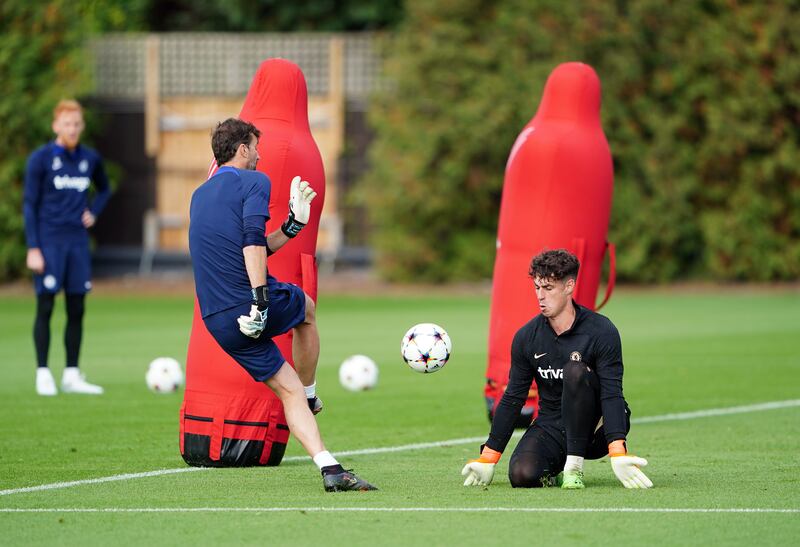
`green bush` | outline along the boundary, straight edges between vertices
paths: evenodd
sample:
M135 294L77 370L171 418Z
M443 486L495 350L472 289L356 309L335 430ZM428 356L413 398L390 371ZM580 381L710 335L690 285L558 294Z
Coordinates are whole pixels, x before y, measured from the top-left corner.
M60 98L77 96L87 89L88 78L79 48L83 41L83 30L77 4L68 0L51 2L47 4L22 0L9 0L2 3L2 31L0 35L0 74L5 89L0 99L0 120L6 136L4 148L5 152L0 158L0 192L5 197L0 203L0 279L7 279L19 275L24 268L25 246L21 211L22 195L22 183L26 158L33 150L51 137L52 109Z
M615 195L609 239L618 245L618 276L624 280L648 282L700 277L721 280L775 280L800 278L800 168L797 163L800 128L800 1L730 2L723 0L643 0L611 3L505 0L498 1L452 0L437 2L409 2L404 23L385 43L386 73L391 85L373 104L371 120L378 134L370 152L371 170L361 182L373 223L380 270L388 279L439 281L489 277L493 266L495 232L505 160L517 134L535 112L548 73L561 62L580 60L594 66L603 84L603 122L615 162Z

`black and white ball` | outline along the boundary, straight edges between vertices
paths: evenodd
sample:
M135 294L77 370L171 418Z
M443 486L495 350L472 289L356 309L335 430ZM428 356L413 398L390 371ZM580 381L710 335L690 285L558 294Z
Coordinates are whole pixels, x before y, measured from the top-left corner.
M447 363L452 351L452 345L450 337L444 329L438 325L431 323L420 323L410 328L402 339L401 346L401 353L404 360L414 371L422 373L430 373L438 371Z

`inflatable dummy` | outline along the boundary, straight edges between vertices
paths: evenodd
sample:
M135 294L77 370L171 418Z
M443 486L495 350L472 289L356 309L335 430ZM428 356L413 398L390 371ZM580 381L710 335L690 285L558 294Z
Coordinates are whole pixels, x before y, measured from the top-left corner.
M548 77L541 102L535 115L518 136L507 161L499 219L491 305L485 396L490 420L507 384L510 366L511 342L516 331L540 311L528 272L531 259L544 250L564 248L578 256L581 265L573 298L582 305L594 310L604 255L609 251L610 273L604 304L613 290L615 265L614 249L606 240L611 208L613 184L612 158L600 121L601 96L599 79L592 67L581 63L567 63L558 66ZM535 416L538 399L534 386L517 423L517 427L527 427Z
M231 466L278 465L283 457L289 434L281 402L266 385L252 379L247 372L222 350L207 330L196 302L186 364L186 388L180 414L180 452L189 465L222 467ZM272 184L266 233L276 231L287 216L291 179L298 174L317 191L309 222L300 234L267 259L269 272L279 280L299 285L316 302L317 280L315 255L320 216L324 204L325 180L322 159L309 127L307 107L308 103L306 81L298 66L283 59L270 59L262 62L255 76L238 117L255 125L261 132L258 148L260 159L257 168L268 176ZM292 364L292 331L275 339L284 357ZM209 177L215 172L216 166L212 164Z

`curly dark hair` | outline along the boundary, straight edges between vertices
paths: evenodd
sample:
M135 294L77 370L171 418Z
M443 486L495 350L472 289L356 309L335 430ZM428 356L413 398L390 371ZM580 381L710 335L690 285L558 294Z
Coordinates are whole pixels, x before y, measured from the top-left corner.
M217 125L212 135L211 143L214 156L218 165L222 165L232 159L235 155L238 148L241 144L249 146L252 134L258 139L262 133L251 123L235 118L229 118Z
M529 276L533 279L537 277L544 279L553 279L558 281L571 278L577 279L580 264L576 256L564 249L558 249L545 251L534 257L531 262L529 272Z

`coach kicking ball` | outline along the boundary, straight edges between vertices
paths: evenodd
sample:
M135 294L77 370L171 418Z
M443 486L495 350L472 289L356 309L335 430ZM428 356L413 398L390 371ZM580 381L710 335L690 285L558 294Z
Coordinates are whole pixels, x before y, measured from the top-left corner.
M654 485L641 469L648 464L646 460L627 453L626 438L630 428L630 412L622 391L623 368L620 335L609 319L577 304L572 298L579 269L578 258L564 250L545 251L532 259L529 272L541 312L516 332L512 344L509 383L495 413L488 439L481 449L480 457L469 461L462 470L465 486L488 485L492 482L496 465L512 434L515 420L521 410L533 381L537 384L540 400L539 414L520 440L509 461L509 479L513 487L538 487L559 486L563 489L585 489L583 466L585 459L597 459L609 455L613 473L627 489L646 489Z
M189 244L193 265L196 293L205 326L220 346L256 381L263 382L276 393L283 404L288 427L321 471L325 491L376 490L372 485L343 468L324 446L314 415L322 409L322 402L316 397L314 381L320 347L313 300L298 286L280 282L267 273L268 255L275 253L299 233L309 221L312 202L317 192L298 175L291 181L288 217L279 229L265 236L265 227L268 219L271 183L267 176L255 170L259 157L257 145L260 132L253 124L231 117L218 125L212 135L212 149L219 168L216 174L196 189L192 196L190 210ZM293 329L293 354L296 371L283 357L273 338ZM301 378L309 379L310 385L304 386Z

